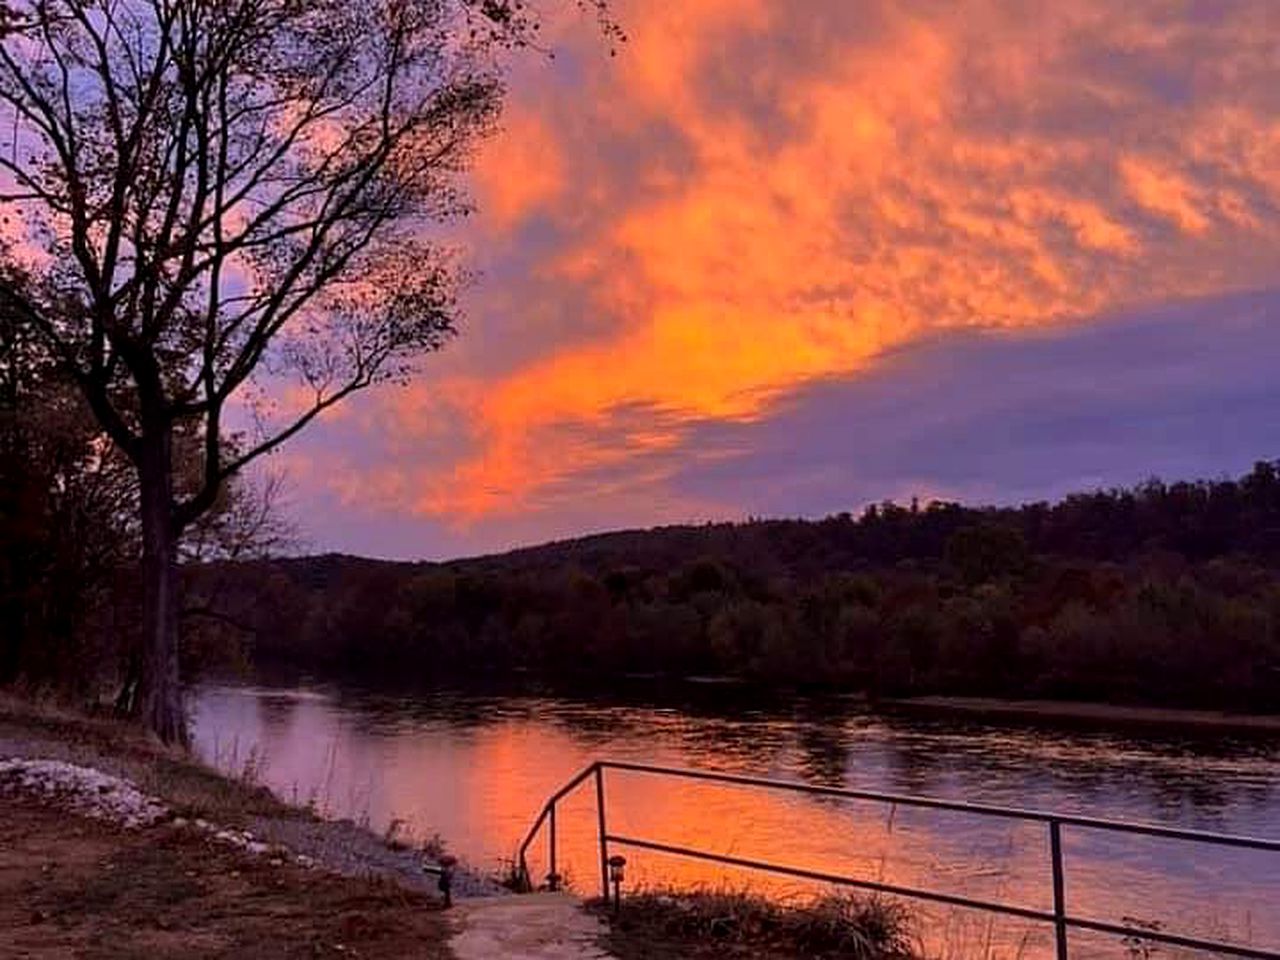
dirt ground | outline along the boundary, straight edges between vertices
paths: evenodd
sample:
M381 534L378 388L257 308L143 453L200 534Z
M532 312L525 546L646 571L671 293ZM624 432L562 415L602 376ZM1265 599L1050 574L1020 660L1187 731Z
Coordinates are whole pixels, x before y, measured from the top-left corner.
M0 958L31 960L182 960L274 958L450 958L444 916L436 903L383 881L343 878L228 848L193 830L163 825L132 831L76 817L25 799L0 796Z

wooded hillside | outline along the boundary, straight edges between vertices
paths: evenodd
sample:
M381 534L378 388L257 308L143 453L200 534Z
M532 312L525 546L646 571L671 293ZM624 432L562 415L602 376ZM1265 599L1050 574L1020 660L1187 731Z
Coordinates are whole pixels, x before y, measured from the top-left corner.
M817 521L777 520L619 532L449 563L390 563L336 555L206 566L194 572L192 587L255 660L372 679L424 680L529 671L560 678L614 674L728 675L773 685L814 684L881 694L942 693L1062 697L1274 710L1280 700L1280 464L1261 462L1240 480L1146 484L1013 508L967 507L952 503L873 506L857 517L845 513Z

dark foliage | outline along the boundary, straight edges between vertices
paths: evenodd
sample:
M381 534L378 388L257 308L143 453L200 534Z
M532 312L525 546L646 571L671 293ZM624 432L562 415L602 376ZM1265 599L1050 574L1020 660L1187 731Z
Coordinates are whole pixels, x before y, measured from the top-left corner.
M74 387L59 375L49 356L8 313L0 311L0 685L21 681L34 687L60 687L78 695L87 691L93 672L91 665L103 658L97 639L84 625L103 606L116 570L133 562L137 528L129 521L133 497L127 466L93 430Z
M121 682L138 655L141 596L138 582L139 540L137 478L126 457L97 428L82 396L28 327L0 308L0 686L16 684L82 699L95 696ZM262 555L286 542L290 532L272 508L279 485L274 481L256 486L238 479L225 486L210 512L187 530L179 548L189 561ZM238 633L219 628L221 620L192 608L182 622L190 669L226 660ZM194 441L180 437L180 475L195 473Z
M651 960L658 957L711 958L718 960L781 960L785 958L840 958L844 960L912 960L923 955L913 933L910 913L901 902L849 894L832 894L810 901L781 903L744 891L710 889L691 892L678 890L642 890L626 897L623 908L615 913L597 900L590 905L608 921L607 945L623 960Z
M873 506L856 519L847 513L817 521L768 521L620 532L448 564L398 564L334 556L203 567L199 589L218 592L227 614L254 626L256 659L369 678L406 680L530 671L554 677L636 674L726 675L771 685L821 685L885 695L932 693L1093 699L1270 710L1280 703L1280 478L1276 464L1263 462L1238 481L1149 483L1013 508L970 508L951 503Z

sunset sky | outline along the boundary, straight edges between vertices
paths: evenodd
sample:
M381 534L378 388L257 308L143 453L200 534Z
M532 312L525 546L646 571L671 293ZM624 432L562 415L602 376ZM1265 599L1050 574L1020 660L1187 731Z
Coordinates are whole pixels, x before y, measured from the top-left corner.
M1280 448L1280 4L1272 0L684 0L625 0L614 5L630 39L613 59L587 17L553 22L547 41L557 58L523 57L515 69L503 133L485 146L472 179L478 211L456 234L474 273L462 334L405 389L383 388L355 399L278 455L307 549L439 559L613 528L765 515L818 516L891 497L1013 501L1144 479L1233 474Z

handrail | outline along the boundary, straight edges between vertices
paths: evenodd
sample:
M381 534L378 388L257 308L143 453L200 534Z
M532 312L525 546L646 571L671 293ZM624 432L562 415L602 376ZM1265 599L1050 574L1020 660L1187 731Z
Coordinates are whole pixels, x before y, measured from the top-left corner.
M1168 827L1138 822L1090 817L927 797L818 786L788 781L694 769L677 768L620 761L600 761L599 765L606 768L689 779L694 779L844 798L1047 823L1054 821L1065 825L1228 846L1280 852L1280 839L1258 838Z
M527 865L527 852L544 822L551 816L553 826L551 842L551 875L555 875L556 848L554 833L554 813L556 804L592 775L597 773L601 766L601 761L595 761L576 775L564 786L549 798L518 849L516 865L522 884L527 888L530 881Z
M603 897L609 900L609 843L822 882L1003 914L1054 925L1057 960L1068 960L1068 929L1088 930L1258 960L1280 960L1280 952L1121 925L1095 919L1072 916L1067 912L1061 827L1068 826L1280 853L1280 839L1246 837L1140 823L925 797L836 788L705 770L677 768L623 761L596 760L547 800L519 849L517 865L524 887L529 888L527 852L545 822L550 821L550 884L557 884L556 804L589 778L595 776ZM787 865L731 856L607 832L605 812L604 773L608 769L769 789L1042 823L1048 826L1052 872L1053 910L1049 911L825 873Z

